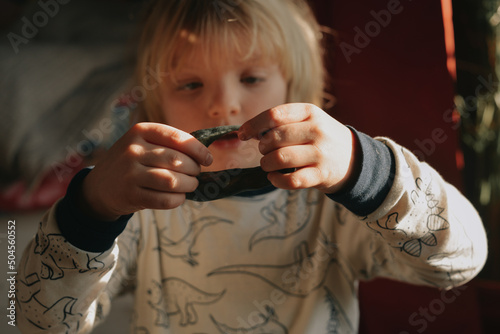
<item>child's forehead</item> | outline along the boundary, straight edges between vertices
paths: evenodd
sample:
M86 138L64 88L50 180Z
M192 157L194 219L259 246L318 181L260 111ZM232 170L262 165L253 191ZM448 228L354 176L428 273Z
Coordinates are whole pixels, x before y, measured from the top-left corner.
M228 45L224 46L208 45L205 43L194 43L189 46L177 49L173 61L173 68L180 70L188 68L204 68L209 67L215 69L220 67L237 66L254 66L267 65L275 62L271 56L262 52L259 47L252 49L248 48L242 49Z

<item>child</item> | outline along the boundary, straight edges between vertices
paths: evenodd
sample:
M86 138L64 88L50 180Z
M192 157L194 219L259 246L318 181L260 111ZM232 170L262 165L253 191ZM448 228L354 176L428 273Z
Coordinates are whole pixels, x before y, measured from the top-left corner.
M108 312L111 298L133 288L135 301L131 333L356 333L358 328L357 280L381 276L448 289L471 280L486 261L486 238L481 221L471 204L428 165L417 160L411 153L385 137L376 140L343 125L321 110L323 73L319 28L304 0L271 0L164 0L155 2L149 10L139 49L137 83L141 83L150 69L162 74L159 88L148 90L137 111L140 122L115 143L93 169L85 169L75 177L66 194L44 217L36 236L25 252L18 273L16 300L19 327L28 334L40 329L56 333L88 333ZM274 186L210 202L185 201L185 194L196 190L199 172L261 166ZM197 129L243 124L236 135L225 136L207 148L188 134Z

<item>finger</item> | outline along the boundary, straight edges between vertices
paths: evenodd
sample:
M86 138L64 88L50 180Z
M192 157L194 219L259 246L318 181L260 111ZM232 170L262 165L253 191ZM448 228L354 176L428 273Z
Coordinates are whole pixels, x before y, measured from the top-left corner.
M311 104L298 104L287 104L278 106L265 111L244 123L239 129L238 134L240 140L247 140L253 138L260 138L266 131L282 125L304 121L309 118L312 113L315 106Z
M163 192L174 193L185 193L194 191L198 185L198 181L195 177L165 169L157 168L148 168L145 172L140 174L138 182L142 188Z
M275 150L263 156L260 162L263 170L269 172L277 171L282 169L291 168L299 168L317 164L320 158L320 155L316 147L311 145L301 145L297 146L289 146Z
M138 198L138 203L141 208L155 209L162 210L172 209L177 207L184 203L185 199L185 193L171 193L163 192L145 188L139 188L136 193L136 197Z
M305 167L296 170L292 173L283 174L279 172L272 172L268 174L268 179L275 187L288 190L298 189L302 189L315 187L319 184L322 179L321 171L315 167Z
M168 169L172 171L179 172L189 175L194 176L198 175L201 170L200 165L190 157L183 153L169 148L150 144L145 144L148 146L146 150L139 160L141 164L148 167Z
M147 142L161 146L168 147L183 153L190 157L199 164L207 166L211 164L213 160L213 158L209 150L201 143L188 133L167 125L156 123L139 123L134 126L132 131L136 131Z
M301 122L299 123L294 123L274 128L265 133L260 140L259 147L261 154L265 155L272 151L282 147L297 145L303 145L309 143L318 138L322 134L314 130L317 128L311 128L307 122Z

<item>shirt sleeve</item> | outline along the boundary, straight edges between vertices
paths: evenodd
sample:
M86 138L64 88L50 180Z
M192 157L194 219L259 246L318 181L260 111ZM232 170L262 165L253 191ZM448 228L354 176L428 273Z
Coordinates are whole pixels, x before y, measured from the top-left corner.
M363 216L352 215L350 224L364 224L364 230L352 235L348 246L356 249L354 261L361 265L358 269L362 279L369 279L375 277L387 277L415 284L449 288L463 284L475 277L483 267L487 257L487 238L480 216L469 200L454 187L445 181L439 173L425 162L419 161L413 153L387 138L374 138L392 152L394 161L394 173L392 185L376 209ZM384 168L376 165L371 168Z
M85 220L76 216L73 205L68 202L73 190L69 188L68 195L53 206L42 219L35 236L24 251L17 270L15 303L16 309L16 326L24 333L90 333L95 326L102 321L109 312L112 298L134 284L135 268L140 231L140 219L126 217L115 226L108 222L106 227L101 227L98 222L89 221L89 229L85 229ZM86 243L86 238L93 239Z
M355 147L358 169L355 171L353 179L344 189L336 193L326 195L331 199L341 204L358 216L365 216L374 211L380 206L389 192L393 183L395 172L395 159L393 153L385 144L370 137L349 127L355 136L356 143Z
M99 221L88 216L77 207L76 202L77 193L81 186L82 181L91 170L91 168L85 168L74 177L69 186L66 194L57 207L56 212L56 219L60 230L67 240L73 245L81 249L91 252L100 252L108 250L114 242L116 237L122 233L132 215L121 216L117 221L113 222Z

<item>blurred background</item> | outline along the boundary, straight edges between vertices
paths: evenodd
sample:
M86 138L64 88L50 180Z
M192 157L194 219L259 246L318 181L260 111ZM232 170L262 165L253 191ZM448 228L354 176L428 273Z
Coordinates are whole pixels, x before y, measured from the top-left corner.
M329 72L326 110L334 117L372 136L381 135L390 137L411 150L421 159L427 161L469 198L481 215L488 234L490 255L484 270L441 311L435 313L424 330L408 319L412 314L442 298L440 292L431 288L410 286L386 280L360 283L361 333L500 333L500 202L500 123L498 75L500 68L500 1L496 0L400 0L309 0L325 32L326 60ZM128 128L128 117L141 90L131 82L139 16L144 0L38 0L0 0L0 248L1 264L6 260L6 221L16 219L18 255L33 235L42 213L63 195L71 177L82 167L93 163ZM126 333L131 310L131 297L122 297L114 302L111 318L95 332ZM0 310L6 303L6 284L4 278L0 282ZM3 319L0 323L0 333L17 333Z

